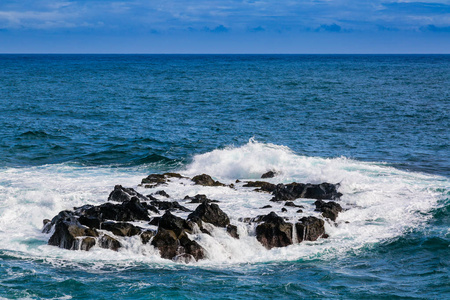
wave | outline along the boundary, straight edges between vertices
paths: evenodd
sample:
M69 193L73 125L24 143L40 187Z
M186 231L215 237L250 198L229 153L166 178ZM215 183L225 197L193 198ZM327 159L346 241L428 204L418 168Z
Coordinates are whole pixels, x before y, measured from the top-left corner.
M182 202L186 195L206 194L209 198L219 200L219 206L230 216L232 223L237 225L241 239L235 240L220 229L212 230L212 236L204 235L197 236L197 242L207 250L208 259L197 264L218 266L237 263L329 259L365 251L376 245L396 239L413 230L424 230L432 218L448 218L448 197L450 189L449 178L399 170L384 163L361 162L343 157L335 158L308 157L296 154L287 147L250 140L247 144L237 147L229 147L193 156L190 164L180 167L179 163L172 170L190 176L206 173L225 183L233 183L237 180L257 179L269 169L278 172L277 176L267 180L273 183L305 182L314 183L328 182L341 184L339 190L343 195L340 203L346 209L339 216L336 224L326 222L326 230L330 237L316 242L304 243L268 251L254 239L254 228L238 221L242 218L268 213L272 210L293 220L304 216L293 211L281 213L282 204L272 203L271 209L259 209L270 202L271 195L256 192L238 185L233 189L221 187L203 187L184 182L174 181L155 190L137 186L151 170L141 166L132 166L125 168L113 168L64 164L24 168L0 168L0 220L0 248L20 257L43 259L54 264L82 264L89 260L101 265L117 264L122 265L148 263L170 265L175 263L161 259L155 249L149 245L142 245L137 238L126 238L123 249L118 252L97 248L90 251L69 251L46 245L48 237L40 232L43 219L52 217L60 211L87 204L98 205L105 202L115 184L131 187L146 195L162 188L175 200ZM319 215L314 210L311 199L297 199L296 204L305 206L304 215ZM147 163L166 159L151 154L142 159Z

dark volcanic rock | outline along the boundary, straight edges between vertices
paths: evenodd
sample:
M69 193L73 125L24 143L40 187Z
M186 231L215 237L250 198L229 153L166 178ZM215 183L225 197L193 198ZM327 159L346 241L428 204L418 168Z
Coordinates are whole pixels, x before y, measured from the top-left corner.
M284 221L284 220L273 212L270 213L262 218L263 223L262 223L256 227L256 236L258 241L265 247L269 249L276 247L284 247L292 244L292 229L293 225Z
M199 220L212 224L219 227L226 227L230 222L229 217L221 210L217 204L209 204L205 202L201 204L197 207L195 211L188 216L188 220L198 223Z
M130 188L125 188L120 185L116 185L113 190L110 194L108 198L108 201L122 202L131 200L131 198L136 197L141 201L148 201L149 199L145 196L135 191L134 189Z
M216 200L212 200L208 198L207 197L206 195L202 194L198 194L192 197L188 196L186 196L184 198L184 200L190 200L192 201L188 203L205 203L203 202L212 203L217 203L220 201Z
M103 248L108 249L115 251L119 251L118 250L121 246L120 242L117 240L108 235L104 234L99 240L99 246Z
M320 211L325 218L328 218L332 220L332 221L336 221L336 219L340 211L341 212L342 211L342 207L337 203L333 201L326 202L322 200L318 200L314 203L316 206L316 211Z
M293 202L292 201L288 201L283 205L290 207L305 208L301 205L297 205Z
M185 212L191 212L193 211L181 205L176 201L167 201L153 200L151 203L152 205L156 207L160 210L168 210L173 211L177 210Z
M161 191L157 191L155 194L163 196L167 198L170 198L169 194L168 194L163 190L159 190Z
M92 219L97 219L102 221L106 220L123 221L131 221L144 220L148 221L150 220L147 209L147 205L143 205L137 197L133 197L128 201L124 201L123 203L119 204L106 203L99 206L90 206L89 208L82 210L78 209L77 212L82 216L86 217L83 222L87 222L87 219L90 219L90 224L94 224L95 221Z
M234 238L239 239L239 235L237 231L237 226L229 224L226 228L229 235Z
M111 231L114 235L119 236L133 236L138 234L141 233L141 228L140 228L129 223L119 222L114 222L108 221L110 222L105 222L101 224L101 229L109 231Z
M85 236L97 237L98 235L97 231L89 228L80 224L75 216L66 211L62 211L51 221L55 223L55 230L53 234L50 238L48 242L49 245L57 246L61 248L76 250L79 248L79 243L77 238Z
M298 221L301 221L295 224L297 233L298 240L299 242L304 241L314 241L321 237L325 235L324 221L312 216L307 217L303 217Z
M161 217L153 217L148 224L150 225L157 226L159 225L159 220L160 222Z
M276 176L277 174L277 173L273 171L269 171L265 173L260 177L264 179L265 178L272 178Z
M274 184L263 181L250 181L246 182L247 183L242 186L245 187L255 187L259 188L254 190L256 191L272 192L276 189L276 185Z
M270 201L277 201L294 200L298 198L325 199L331 200L338 199L342 194L337 191L337 185L332 184L328 183L316 184L309 184L297 183L295 182L290 184L278 184L272 193L275 196Z
M192 228L186 220L173 215L168 210L161 218L159 222L158 232L156 234L153 238L151 244L159 249L162 258L171 259L175 259L181 255L191 255L195 260L204 259L204 249L196 242L189 239L186 233L192 231Z
M190 223L183 219L170 213L170 211L166 211L166 212L161 218L160 217L158 230L163 229L169 230L174 232L178 238L178 236L180 236L183 231L187 230L187 232L191 233L193 228L192 227Z
M152 188L166 183L171 180L169 179L172 178L186 178L177 173L165 173L163 174L151 174L142 180L141 183L146 188Z
M143 232L142 233L140 236L141 240L143 244L147 244L151 239L151 238L155 236L155 231L151 230L147 230Z
M96 244L96 239L92 237L86 237L81 240L81 243L78 248L81 250L88 251Z
M262 207L259 209L263 209L272 208L272 206L270 205L266 205Z
M205 174L201 174L201 175L194 176L192 179L193 182L198 185L209 186L225 186L225 184L221 183L218 181L214 181L209 175Z
M100 229L101 220L98 217L94 216L89 216L81 215L78 219L78 220L81 224L89 227L92 228Z

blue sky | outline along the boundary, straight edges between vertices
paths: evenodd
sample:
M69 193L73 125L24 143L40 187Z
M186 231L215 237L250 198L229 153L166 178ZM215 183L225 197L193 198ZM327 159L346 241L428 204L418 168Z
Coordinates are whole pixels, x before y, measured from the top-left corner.
M90 1L10 0L0 0L0 53L236 53L450 53L450 1L424 0L419 2L406 0L399 1L333 0L280 0L276 1L262 0L233 1L217 0L172 0L160 1L128 0L116 1L94 0Z

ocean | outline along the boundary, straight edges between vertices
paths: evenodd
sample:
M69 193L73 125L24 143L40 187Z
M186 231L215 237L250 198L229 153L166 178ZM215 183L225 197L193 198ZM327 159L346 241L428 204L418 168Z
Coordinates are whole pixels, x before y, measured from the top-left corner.
M443 299L450 298L450 55L17 55L0 55L0 299L312 299ZM218 205L238 228L240 239L233 239L220 229L198 237L198 243L207 251L206 259L187 264L161 258L158 250L134 237L124 239L122 248L116 251L94 247L90 251L68 250L48 245L49 235L42 232L43 219L50 219L61 211L88 204L97 205L107 202L109 193L119 184L146 195L162 189L182 205L186 195L204 194L219 201ZM295 203L305 206L303 214L292 210L281 212L282 204L273 204L271 209L261 209L271 198L271 194L255 192L236 183L236 188L198 186L185 181L174 181L163 187L148 189L140 185L142 179L152 173L176 172L189 177L205 173L226 184L260 179L261 174L274 169L279 175L266 180L273 183L339 183L340 203L343 208L336 221L324 223L328 238L267 250L255 239L254 228L240 220L273 211L287 219L319 214L313 210L311 199L296 199Z

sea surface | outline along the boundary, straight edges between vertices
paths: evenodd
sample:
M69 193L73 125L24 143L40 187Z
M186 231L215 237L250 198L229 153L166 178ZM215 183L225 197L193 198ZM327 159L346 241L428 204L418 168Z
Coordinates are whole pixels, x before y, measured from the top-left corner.
M450 55L0 55L0 298L9 299L299 299L323 298L356 299L448 299L450 293ZM152 246L130 237L118 252L95 247L90 251L70 251L47 245L49 235L41 232L43 219L52 218L60 211L87 204L99 205L105 202L116 184L131 187L146 195L157 191L140 186L141 179L152 173L178 172L187 177L205 173L226 184L241 180L256 180L270 169L280 173L269 182L340 183L342 212L335 223L326 222L327 239L267 250L256 241L253 229L240 222L240 218L275 212L293 220L304 215L289 211L283 214L277 204L271 209L261 209L272 196L237 185L236 189L197 186L184 182L173 182L162 188L182 205L185 195L203 194L220 201L219 205L237 226L242 239L234 240L218 229L197 241L207 250L207 259L188 264L162 259ZM314 200L298 199L296 203L306 206L305 215L319 214L308 208Z

